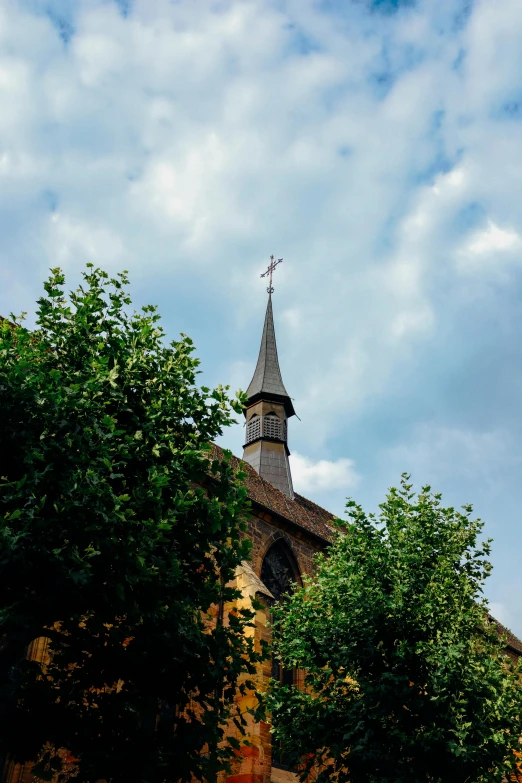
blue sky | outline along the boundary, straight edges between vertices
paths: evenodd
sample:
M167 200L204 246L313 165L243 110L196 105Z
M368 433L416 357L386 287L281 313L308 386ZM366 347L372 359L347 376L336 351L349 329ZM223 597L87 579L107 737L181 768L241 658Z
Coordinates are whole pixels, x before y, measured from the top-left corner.
M522 7L519 0L421 0L417 2L348 0L193 0L75 1L0 0L0 313L28 311L30 324L43 278L51 265L63 266L73 287L88 260L112 270L130 269L135 304L158 303L171 338L183 330L195 339L207 382L246 388L254 370L266 302L265 283L259 276L271 253L285 257L275 279L274 310L283 377L302 421L293 418L289 432L296 489L337 513L349 493L371 511L406 469L417 485L429 482L453 506L472 502L494 540L492 576L487 590L496 616L522 637L522 519L522 307ZM223 441L240 455L243 431L239 424Z

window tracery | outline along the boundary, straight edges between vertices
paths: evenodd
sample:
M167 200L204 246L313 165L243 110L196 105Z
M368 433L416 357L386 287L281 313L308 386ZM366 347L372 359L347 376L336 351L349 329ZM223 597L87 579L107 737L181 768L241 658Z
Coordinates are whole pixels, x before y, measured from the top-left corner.
M270 591L276 600L280 599L282 595L293 593L294 570L286 553L282 545L277 541L268 551L263 561L261 572L261 580Z

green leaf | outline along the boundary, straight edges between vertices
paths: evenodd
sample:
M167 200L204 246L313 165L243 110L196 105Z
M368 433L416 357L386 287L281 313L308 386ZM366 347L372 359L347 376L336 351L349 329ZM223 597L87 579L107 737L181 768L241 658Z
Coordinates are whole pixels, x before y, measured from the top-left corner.
M246 632L253 615L248 609L215 629L206 622L223 592L221 579L229 585L247 552L242 519L248 508L243 478L212 445L233 419L233 405L225 386L213 390L197 387L198 362L192 341L184 336L170 345L164 338L156 307L148 306L133 314L126 273L112 277L91 264L84 271L82 285L68 294L63 273L53 268L38 301L35 330L0 323L0 520L4 552L0 574L0 634L5 643L0 656L0 682L4 696L0 713L0 754L33 763L40 778L64 782L69 772L62 768L63 747L77 760L76 783L110 779L111 783L215 780L233 755L233 748L222 739L236 717L239 736L245 728L237 705L218 696L243 687L262 656ZM45 667L24 657L34 635L47 635L50 658ZM237 593L225 588L231 601Z

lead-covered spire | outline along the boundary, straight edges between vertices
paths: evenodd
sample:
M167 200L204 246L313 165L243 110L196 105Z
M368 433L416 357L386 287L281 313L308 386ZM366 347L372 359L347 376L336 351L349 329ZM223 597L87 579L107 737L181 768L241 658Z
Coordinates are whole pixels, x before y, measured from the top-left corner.
M247 390L248 406L262 398L270 398L283 403L288 418L295 414L292 401L283 383L278 357L274 325L271 292L269 295L257 365L253 377Z
M283 382L278 358L272 307L272 271L282 258L275 262L272 255L270 265L265 275L270 274L269 294L259 354L255 371L247 391L246 420L246 439L243 458L264 478L289 497L294 497L289 461L288 436L288 419L295 414L293 404Z

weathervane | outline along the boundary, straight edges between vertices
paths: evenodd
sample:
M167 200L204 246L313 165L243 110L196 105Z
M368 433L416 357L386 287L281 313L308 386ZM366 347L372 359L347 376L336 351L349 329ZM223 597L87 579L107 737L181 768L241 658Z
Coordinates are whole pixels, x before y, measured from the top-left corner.
M274 255L270 255L270 263L266 271L259 276L264 277L269 276L269 285L266 291L271 295L274 291L272 284L272 275L277 265L283 261L283 258L278 258L280 259L275 260Z

